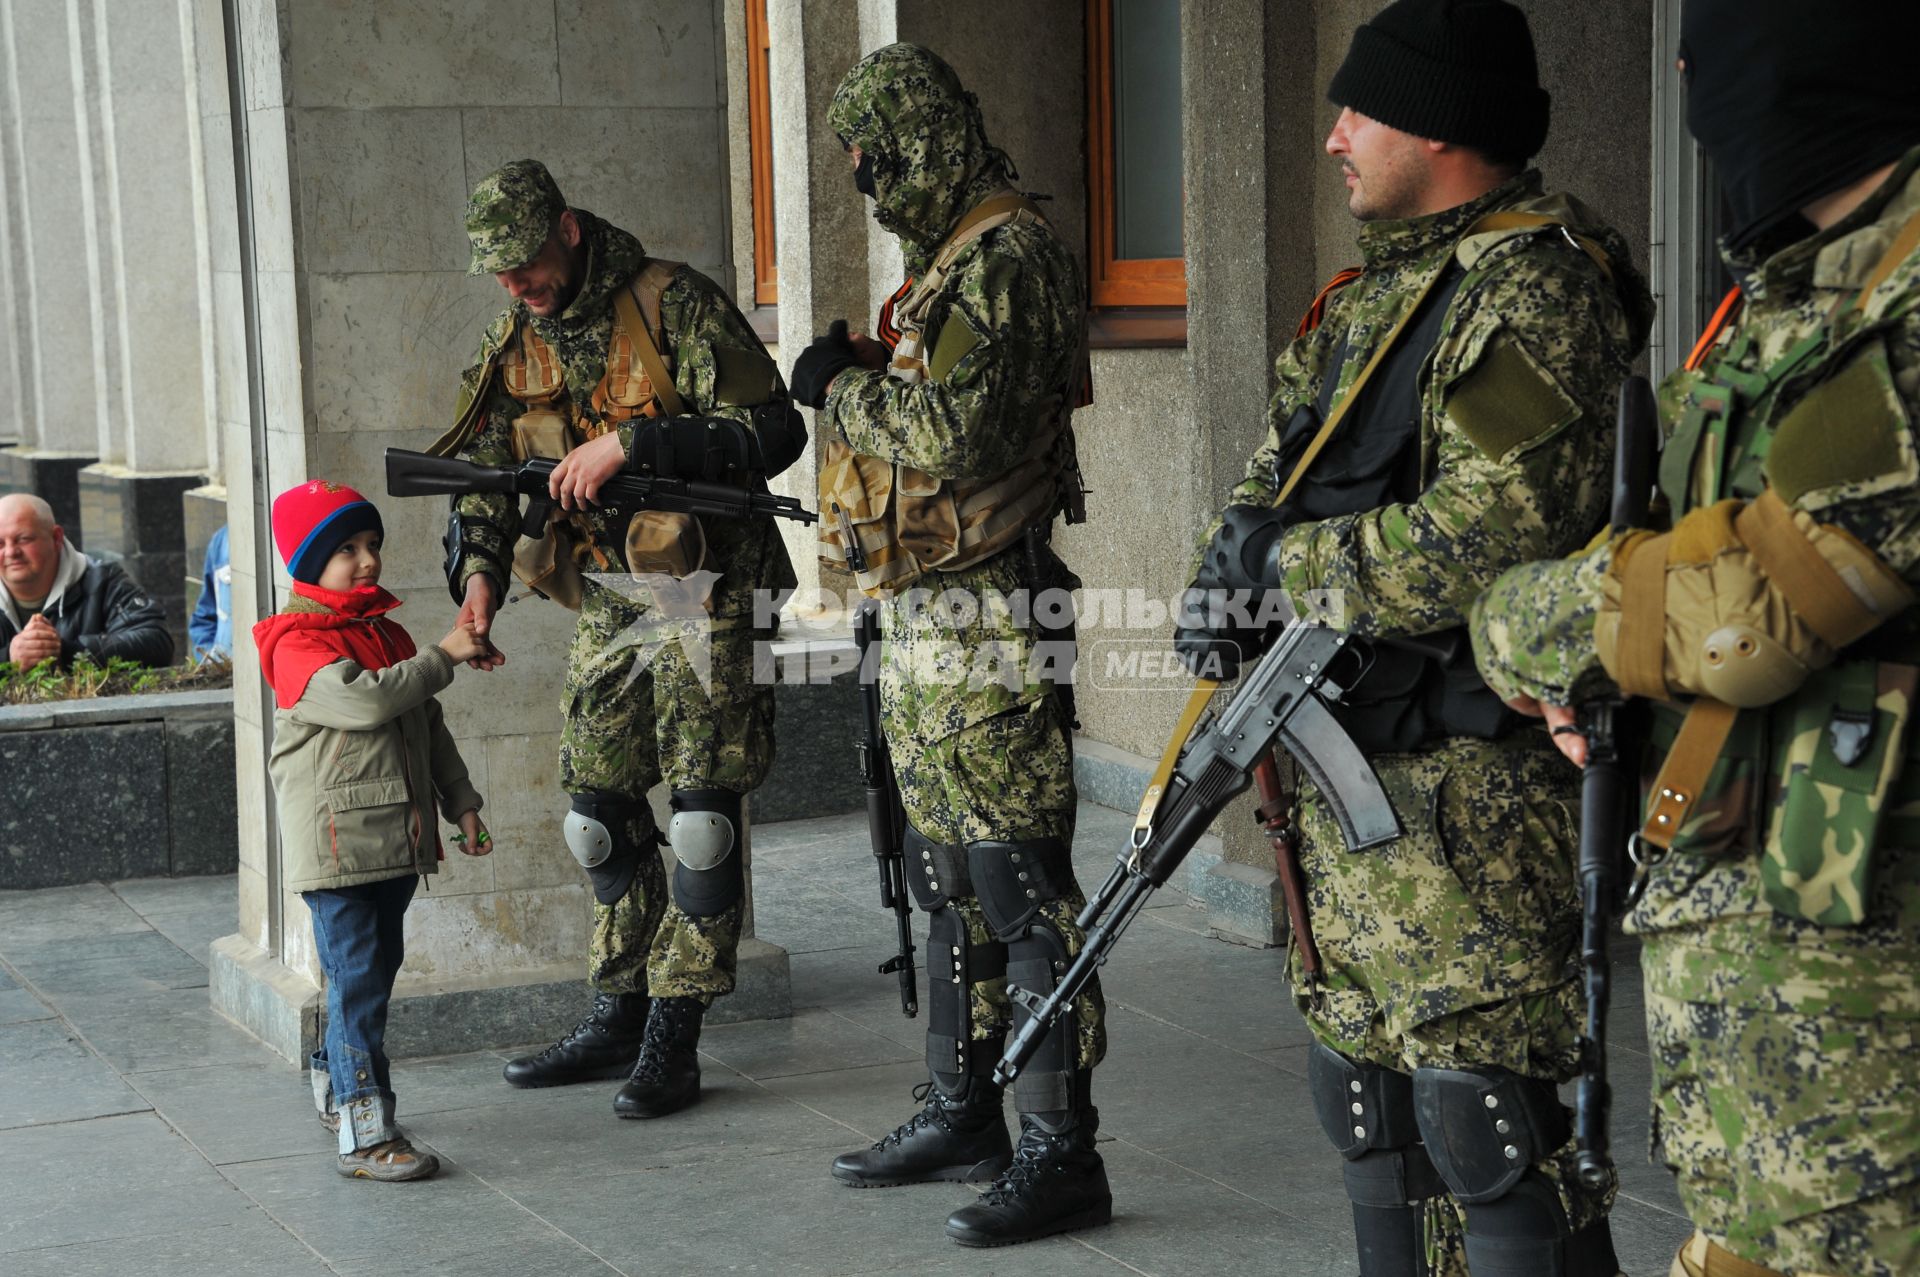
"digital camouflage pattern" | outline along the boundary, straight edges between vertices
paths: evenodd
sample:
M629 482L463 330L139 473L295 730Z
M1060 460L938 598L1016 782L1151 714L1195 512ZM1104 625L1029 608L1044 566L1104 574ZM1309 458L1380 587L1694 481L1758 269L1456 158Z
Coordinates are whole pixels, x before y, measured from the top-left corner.
M1475 596L1504 569L1545 552L1565 553L1585 542L1603 518L1610 485L1614 408L1620 379L1643 344L1652 306L1623 239L1569 196L1546 196L1532 170L1449 212L1361 226L1365 273L1332 296L1321 323L1279 356L1266 437L1228 501L1271 506L1292 467L1280 440L1300 407L1319 403L1328 370L1339 360L1336 406L1381 344L1452 258L1465 268L1418 381L1422 491L1416 500L1287 527L1276 549L1283 584L1293 598L1327 597L1338 624L1360 633L1417 636L1461 625ZM1540 732L1524 732L1499 742L1456 737L1412 754L1372 758L1407 834L1385 849L1350 855L1322 796L1302 783L1300 853L1310 912L1328 979L1314 992L1295 969L1296 1001L1318 1039L1350 1056L1405 1072L1418 1067L1499 1067L1561 1082L1576 1072L1578 895L1574 879L1578 781ZM1540 415L1493 421L1463 412L1461 391L1500 352L1505 369L1523 369L1527 402L1546 406ZM1435 1272L1464 1277L1461 1208L1443 1196L1428 1209L1429 1258ZM1540 1162L1576 1228L1605 1214L1613 1196L1577 1188L1570 1147ZM1611 279L1558 228L1466 233L1479 218L1496 211L1542 212L1598 242L1609 260Z
M1075 383L1084 325L1084 292L1072 254L1045 225L1004 226L979 237L959 251L926 315L926 349L933 352L947 323L965 324L975 344L941 379L909 384L876 370L851 369L837 376L822 419L859 453L917 468L937 479L990 479L1012 468L1056 411L1063 388ZM834 130L874 156L876 219L901 237L911 273L918 272L966 212L1011 179L1005 157L985 141L977 107L943 61L914 45L892 45L871 54L851 71L836 93L828 118Z
M1500 573L1519 562L1579 547L1604 520L1610 487L1614 408L1621 376L1644 343L1652 304L1623 239L1570 196L1542 194L1539 174L1531 170L1457 209L1421 218L1365 223L1358 236L1366 273L1333 295L1321 325L1281 353L1267 416L1269 431L1229 503L1272 504L1286 476L1280 439L1297 408L1317 402L1326 370L1343 346L1336 405L1386 336L1456 250L1466 271L1420 381L1422 472L1431 479L1416 501L1289 527L1277 550L1283 585L1297 599L1317 590L1337 592L1345 626L1363 634L1421 635L1460 625L1471 603ZM1497 436L1498 452L1482 448L1497 437L1458 413L1458 393L1502 342L1516 345L1558 411L1529 436ZM1557 229L1511 230L1460 238L1481 216L1502 210L1555 216L1599 243L1609 259L1613 282Z
M481 180L472 192L466 210L465 225L472 251L468 275L497 273L522 267L538 255L553 232L567 206L549 171L537 160L525 159L510 162Z
M587 254L585 278L567 311L541 319L516 302L495 319L486 332L479 362L465 374L461 408L480 384L485 366L507 339L515 322L526 324L552 348L563 369L569 408L589 433L608 424L592 393L603 379L613 327L613 298L650 260L637 238L577 208ZM721 351L731 350L765 358L764 347L723 291L699 272L682 266L661 296L660 315L676 386L690 413L751 424L751 407L721 402L717 389ZM709 566L722 574L713 594L712 616L722 622L752 616L755 590L791 588L796 579L772 516L743 520L703 519L709 550ZM516 504L503 494L470 494L457 499L456 509L470 520L464 538L502 561L510 560L517 529ZM512 423L526 410L496 380L477 430L461 450L463 458L488 465L512 465ZM599 553L616 569L624 565L626 517L581 516ZM486 554L469 550L457 574L461 585L475 573L496 571ZM615 425L624 448L632 449L633 423Z
M773 686L754 680L754 647L772 634L745 629L706 634L684 643L644 607L590 579L568 661L562 696L561 782L565 792L599 790L641 798L662 780L672 789L722 788L745 794L761 784L773 759ZM646 851L630 892L612 906L596 903L589 978L602 991L697 997L707 1002L732 990L743 905L710 918L692 918L668 901L667 876L654 849L658 832L650 814L631 831Z
M1655 1066L1655 1152L1674 1168L1689 1216L1733 1254L1786 1271L1883 1277L1920 1268L1920 1125L1913 1120L1911 1060L1920 1023L1920 749L1910 728L1899 741L1903 693L1874 677L1878 743L1855 768L1838 768L1824 740L1841 680L1858 679L1862 663L1853 651L1778 705L1743 712L1683 836L1653 870L1627 928L1646 938L1643 956ZM1829 229L1771 253L1728 256L1747 303L1697 373L1670 377L1660 396L1670 442L1661 477L1677 519L1695 503L1774 487L1795 508L1848 531L1910 585L1920 584L1920 482L1912 423L1920 413L1920 255L1909 256L1872 295L1864 317L1846 311L1901 227L1920 210L1920 152L1912 153L1859 209ZM1610 685L1594 646L1610 546L1509 572L1474 610L1474 639L1480 670L1502 694L1539 694L1558 702ZM1898 397L1891 410L1820 414L1814 448L1788 443L1797 410L1847 383L1862 361L1881 370ZM1857 645L1881 660L1920 664L1920 639L1902 617ZM1818 922L1849 889L1864 893L1864 919L1846 927ZM1662 707L1648 768L1671 740L1677 713ZM1724 399L1725 425L1708 431L1693 410ZM1724 461L1704 458L1721 429L1727 438ZM1784 358L1823 336L1782 376Z
M685 644L673 637L681 628L635 579L622 576L626 520L587 515L595 546L612 566L617 590L590 577L568 659L563 695L562 782L568 792L597 789L640 797L661 780L676 788L723 788L745 793L759 785L773 759L773 690L753 680L753 643L770 635L749 630L757 591L790 588L795 579L773 519L704 520L711 569L719 574L710 595L714 634L703 620ZM732 990L741 909L710 919L690 919L670 903L665 873L644 862L631 891L612 907L596 904L590 968L596 988L708 999ZM464 378L462 411L516 322L528 324L552 348L565 377L567 407L588 434L608 425L592 393L604 376L613 323L613 298L649 261L639 240L587 211L576 209L586 252L584 275L574 301L561 315L540 319L516 301L489 326L479 362ZM700 273L682 266L664 290L659 304L664 351L689 412L751 423L751 406L722 403L717 391L720 352L730 350L766 357L763 347L726 295ZM512 423L526 410L495 378L476 431L461 451L467 459L491 465L512 464ZM455 507L469 519L465 539L507 560L517 533L517 509L512 499L491 494L462 496ZM475 194L475 204L540 223L546 212L535 175L489 178ZM485 554L467 552L457 580L494 570ZM623 447L632 448L631 422L617 425Z
M866 55L843 79L828 110L828 124L844 143L872 156L875 221L902 240L910 273L920 273L961 216L988 195L1011 184L1017 174L1005 154L988 141L977 97L963 88L952 68L929 49L898 42Z
M1018 546L962 572L927 574L911 590L882 602L882 624L888 648L880 677L884 725L908 818L927 838L952 843L1072 836L1075 797L1070 749L1046 675L1030 661L1036 639L1030 621L1007 604L1016 592L1058 581L1029 582L1024 551ZM919 468L935 478L991 478L1011 467L1048 422L1080 356L1085 301L1073 256L1045 226L1005 226L980 236L957 255L926 318L929 350L945 323L966 323L978 342L943 378L908 384L877 371L850 369L837 378L822 418L857 452ZM965 212L1013 179L1012 165L987 141L977 102L943 61L925 49L898 43L871 54L853 68L835 94L828 123L845 141L874 156L877 221L901 238L910 271L920 271ZM970 990L975 1038L1003 1033L1011 1019L1003 979L978 983ZM1079 1063L1089 1068L1104 1055L1104 1006L1096 989L1078 1008ZM1072 922L1082 895L1074 883L1046 912L1075 953L1084 939ZM975 944L994 944L976 897L954 899Z

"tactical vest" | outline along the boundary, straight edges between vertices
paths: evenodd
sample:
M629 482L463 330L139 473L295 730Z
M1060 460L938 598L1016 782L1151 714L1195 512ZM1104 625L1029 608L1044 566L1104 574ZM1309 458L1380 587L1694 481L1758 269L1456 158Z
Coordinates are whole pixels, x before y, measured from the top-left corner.
M1345 407L1337 409L1334 396L1351 351L1344 338L1328 361L1316 403L1299 406L1282 433L1275 475L1276 489L1305 463L1312 465L1311 482L1295 482L1280 504L1287 525L1318 521L1417 500L1427 485L1422 452L1420 373L1438 341L1452 301L1473 272L1462 266L1456 251L1402 321L1348 391ZM1463 625L1415 638L1373 637L1367 642L1373 661L1361 681L1331 710L1361 750L1370 754L1406 752L1449 737L1501 738L1525 721L1507 707L1476 672L1468 629ZM1561 225L1536 214L1496 213L1474 222L1461 241L1492 231ZM1302 336L1317 327L1332 293L1363 275L1356 270L1341 272L1315 299L1299 329ZM1605 273L1609 268L1596 243L1575 238ZM1342 418L1315 454L1307 454L1338 410Z
M497 357L502 390L525 408L512 427L510 446L516 462L535 457L563 457L573 448L638 418L681 415L685 408L672 381L670 344L660 339L660 299L681 264L653 259L616 298L604 373L591 394L592 415L572 400L558 356L529 323L516 321ZM555 518L544 538L516 543L512 570L525 584L573 609L581 605L584 571L613 571L620 566L598 540L593 515L576 512L563 521ZM708 552L704 532L696 516L648 509L634 514L625 526L623 551L626 570L635 574L660 573L682 579L701 566Z
M1064 507L1073 523L1082 518L1070 418L1079 396L1084 366L1084 337L1072 363L1074 383L1048 401L1021 457L1004 473L983 479L937 479L918 468L857 453L836 435L827 439L820 481L820 563L835 570L853 570L859 589L872 597L899 590L929 571L958 571L982 563L1018 543L1029 527L1046 524ZM929 333L927 324L954 260L963 248L989 231L1008 225L1048 225L1033 203L1008 189L986 198L965 215L934 256L931 267L892 308L883 332L897 324L888 375L902 382L941 381L974 345L965 322L950 322Z
M1756 857L1765 898L1777 911L1826 925L1857 925L1865 916L1874 846L1920 846L1920 742L1885 693L1897 683L1911 691L1920 644L1920 619L1911 608L1844 649L1789 697L1764 707L1737 711L1689 815L1671 837L1669 851L1698 856ZM1763 365L1752 325L1729 326L1741 303L1730 294L1686 365L1660 386L1661 419L1672 424L1660 461L1659 484L1676 524L1686 513L1732 497L1750 502L1770 487L1790 505L1805 492L1882 473L1872 452L1908 426L1887 353L1888 337L1920 301L1920 288L1887 299L1869 289L1838 304L1829 320ZM1686 707L1656 701L1644 784L1653 810L1655 783L1687 715Z

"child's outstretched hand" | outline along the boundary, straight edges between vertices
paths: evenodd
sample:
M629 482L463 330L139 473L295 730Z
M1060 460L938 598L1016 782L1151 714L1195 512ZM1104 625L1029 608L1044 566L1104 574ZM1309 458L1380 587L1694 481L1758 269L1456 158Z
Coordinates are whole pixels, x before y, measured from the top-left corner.
M463 854L476 857L488 855L492 849L492 838L477 810L469 809L461 814L457 822L461 831L451 839Z
M461 624L456 626L437 644L456 664L464 662L472 664L477 668L490 668L504 662L504 658L495 650L487 639L476 634L470 624Z

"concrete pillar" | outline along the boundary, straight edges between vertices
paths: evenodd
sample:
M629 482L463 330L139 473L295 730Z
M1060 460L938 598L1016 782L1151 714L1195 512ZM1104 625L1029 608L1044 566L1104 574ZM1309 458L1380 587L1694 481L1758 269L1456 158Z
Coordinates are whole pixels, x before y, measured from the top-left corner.
M833 91L861 52L858 16L852 5L803 3L799 0L768 0L770 107L775 174L775 224L780 277L780 318L783 356L788 365L810 339L840 317L859 330L870 326L873 313L868 285L865 201L852 189L845 154L825 120ZM818 569L816 530L783 523L782 528L799 580L802 600L821 588L838 597L851 588L851 577ZM818 454L824 443L816 422L813 446L774 485L813 506L818 498Z
M22 226L19 204L21 180L15 161L15 142L9 95L0 92L0 383L0 448L15 446L22 441L28 407L24 383L30 330L19 322L19 290L25 283L16 283L25 266L18 247ZM4 7L0 5L0 74L11 78L12 66Z
M16 239L11 322L17 331L33 334L22 353L24 415L21 446L0 455L0 487L31 490L48 500L70 533L79 533L78 470L96 458L99 381L87 269L89 215L85 199L74 76L74 42L64 0L8 0L0 6L0 36L6 56L3 74L9 143L8 202Z
M408 604L396 616L423 645L441 636L454 613L440 568L444 502L384 498L381 456L386 446L423 447L449 423L460 371L475 358L483 328L507 301L494 279L469 279L461 215L470 185L502 162L530 154L547 162L568 199L637 234L652 252L724 278L730 266L717 7L706 0L672 0L637 10L582 0L561 0L537 23L503 1L450 29L436 0L361 0L326 6L243 0L241 17L260 371L261 426L227 431L225 457L231 490L256 497L230 507L237 633L286 597L259 499L313 475L351 483L379 502L388 533L384 584ZM394 1010L393 1046L407 1054L519 1043L564 1029L581 1014L591 907L584 877L557 833L567 802L558 785L559 686L574 615L532 598L504 609L495 634L514 662L501 674L462 673L440 702L481 793L499 850L485 860L451 856L408 914L408 955ZM293 1058L310 1046L317 1026L318 973L305 906L285 890L260 789L271 725L249 646L241 643L235 693L242 808L240 932L215 945L213 1004ZM789 1006L786 952L750 936L742 945L738 991L715 1005L711 1020L785 1014ZM212 139L221 121L203 105L202 131Z

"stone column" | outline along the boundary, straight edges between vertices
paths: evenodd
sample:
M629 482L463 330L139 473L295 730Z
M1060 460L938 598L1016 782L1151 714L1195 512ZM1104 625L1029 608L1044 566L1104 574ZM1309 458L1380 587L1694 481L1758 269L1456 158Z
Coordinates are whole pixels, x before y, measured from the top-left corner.
M364 0L328 6L244 0L241 6L264 429L228 433L225 461L231 489L271 494L313 475L348 482L378 501L388 533L384 583L408 605L396 616L423 645L441 636L453 616L439 558L445 503L384 497L383 449L425 446L449 423L459 376L506 297L492 278L469 279L461 213L471 184L506 160L532 155L546 161L569 200L639 235L650 251L725 279L729 264L717 7L705 0L670 0L638 10L578 0L558 0L550 17L499 36L518 10L502 4L496 20L447 25L435 0ZM558 831L568 803L557 782L560 682L573 614L526 596L503 609L495 633L513 663L492 675L463 671L439 700L487 808L498 850L485 860L451 855L408 914L408 961L398 988L389 1044L402 1055L515 1044L562 1031L583 1013L591 896ZM241 931L215 945L213 1004L293 1059L311 1046L317 1026L318 973L305 906L285 889L261 792L272 706L263 700L250 649L242 645L236 679L237 750L242 792ZM232 516L237 631L284 600L286 584L257 502ZM789 1007L786 952L750 936L742 943L738 991L714 1005L712 1021L785 1014Z
M201 243L195 183L180 178L201 168L190 91L189 17L178 0L111 0L69 0L71 21L89 47L86 109L96 214L95 311L102 336L103 398L98 447L101 460L80 473L82 517L91 551L115 556L164 603L180 655L186 655L185 617L196 595L181 587L190 566L182 494L205 484L209 409L204 392Z
M74 43L64 0L7 0L0 4L0 38L10 160L9 204L17 237L12 320L16 332L32 333L22 354L24 416L20 446L0 453L0 488L33 491L48 500L71 536L80 541L78 471L96 459L99 374L86 272L89 216L84 200L74 75Z
M825 120L834 89L860 54L859 21L853 5L804 3L799 0L768 0L770 107L775 172L775 222L779 265L782 354L788 367L808 341L838 318L846 318L858 330L871 323L867 275L866 204L852 189L846 156ZM851 577L831 572L824 581L817 562L817 529L783 523L782 529L801 584L801 603L821 588L837 597L851 587ZM775 484L814 507L818 496L818 455L824 443L816 422L814 445Z

